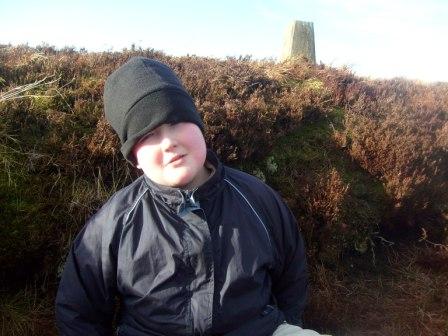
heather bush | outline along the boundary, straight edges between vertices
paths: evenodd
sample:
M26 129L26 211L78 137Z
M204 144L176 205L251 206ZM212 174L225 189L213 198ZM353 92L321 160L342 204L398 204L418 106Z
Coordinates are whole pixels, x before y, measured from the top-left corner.
M365 251L372 247L374 236L382 226L403 235L403 228L414 230L424 228L430 236L446 237L447 173L447 124L448 88L442 84L427 86L405 80L371 81L356 77L348 71L311 65L301 60L279 63L230 58L224 61L197 57L171 57L153 50L132 50L119 53L85 53L67 49L60 51L48 46L34 48L5 46L0 49L2 91L47 78L51 80L25 93L30 97L1 103L3 160L9 171L16 171L16 189L12 190L11 173L4 174L3 194L9 195L5 204L11 204L26 184L38 185L30 195L20 198L35 200L34 217L42 217L41 233L29 235L37 244L27 242L24 246L42 246L62 227L58 217L72 218L74 224L67 225L75 231L87 216L114 190L129 182L138 172L128 167L118 152L119 142L104 119L102 109L102 93L104 80L110 72L135 54L153 57L169 64L179 75L194 98L206 125L206 141L220 156L224 162L258 172L279 190L302 221L312 250L318 250L327 243L334 247L325 250L331 260L347 250ZM274 175L266 170L262 163L272 157L278 167ZM10 211L21 224L21 230L27 231L27 220ZM47 213L51 203L57 203L58 209L51 212L56 219L52 219ZM16 213L34 213L17 206ZM97 189L95 198L87 185ZM12 134L17 141L8 139ZM87 196L81 196L84 189Z
M414 82L397 79L388 81L368 81L357 79L350 75L343 78L339 75L326 80L333 86L337 103L346 109L345 122L345 130L337 134L337 139L360 165L383 182L386 191L394 201L394 209L385 217L385 228L397 236L403 235L405 230L418 234L424 229L431 232L432 237L442 242L447 239L447 225L445 216L448 206L448 149L447 145L448 103L448 84L423 85Z
M274 148L270 155L261 165L257 164L252 172L264 179L282 194L295 214L306 239L309 254L320 262L337 268L346 253L353 253L363 254L372 252L384 213L390 205L390 201L381 183L353 161L347 153L341 153L340 149L333 139L334 131L342 127L342 110L336 110L323 117L308 121L296 130L276 141Z
M169 64L179 75L193 97L206 125L206 141L226 163L243 169L268 182L282 195L295 214L306 241L311 262L321 266L312 269L315 280L321 291L326 279L336 276L334 284L348 287L340 272L352 271L352 258L360 258L371 266L381 253L382 243L405 238L419 239L433 246L445 246L448 240L448 83L425 85L401 79L377 81L357 77L346 69L333 69L322 65L314 66L302 60L281 63L232 58L221 60L196 57L172 57L153 50L130 49L120 52L86 53L70 49L58 50L46 45L37 48L0 46L0 201L0 282L3 288L19 288L32 279L51 295L68 247L82 224L114 192L140 174L127 164L119 152L119 141L103 117L102 93L105 78L115 69L135 54L155 58ZM335 293L329 289L330 296L313 297L310 320L317 324L313 311L345 292ZM20 100L14 90L23 87ZM7 305L0 302L0 311Z

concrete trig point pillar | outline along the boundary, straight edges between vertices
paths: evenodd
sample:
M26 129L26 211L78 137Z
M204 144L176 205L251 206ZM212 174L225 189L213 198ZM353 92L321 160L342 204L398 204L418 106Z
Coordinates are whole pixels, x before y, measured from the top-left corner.
M282 54L279 61L284 61L296 57L304 56L307 59L314 64L316 63L315 48L314 33L313 22L293 21L288 27L286 31L285 36Z

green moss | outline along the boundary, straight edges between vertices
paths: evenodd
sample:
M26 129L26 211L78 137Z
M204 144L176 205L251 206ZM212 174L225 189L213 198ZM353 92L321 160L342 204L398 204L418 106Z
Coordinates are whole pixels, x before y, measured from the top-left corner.
M316 78L311 78L304 81L304 87L315 91L320 91L324 90L324 83L320 80Z
M52 96L44 95L37 95L37 96L33 98L33 104L35 109L44 111L46 110L54 107L53 101L54 103L54 101Z

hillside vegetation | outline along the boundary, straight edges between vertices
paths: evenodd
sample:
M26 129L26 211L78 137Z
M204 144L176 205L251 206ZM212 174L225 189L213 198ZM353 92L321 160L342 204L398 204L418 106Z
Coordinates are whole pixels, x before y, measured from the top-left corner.
M1 335L55 335L52 303L61 269L69 246L86 219L115 191L127 184L141 173L127 164L120 154L118 140L104 119L102 96L104 81L111 72L132 56L141 55L157 59L169 64L184 82L204 120L206 141L225 163L256 175L280 192L294 212L307 244L312 283L310 303L305 315L307 327L336 335L448 335L448 83L423 84L402 79L371 80L355 76L347 69L336 69L321 65L314 66L301 59L282 63L244 58L221 60L191 56L173 57L154 50L124 50L120 52L88 53L69 49L59 50L46 46L36 48L0 46L0 311Z

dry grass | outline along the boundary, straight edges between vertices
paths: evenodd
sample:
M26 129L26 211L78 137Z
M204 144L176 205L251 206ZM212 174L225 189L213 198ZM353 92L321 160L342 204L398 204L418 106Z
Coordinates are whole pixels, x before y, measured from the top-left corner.
M44 298L36 296L39 290L35 289L25 289L13 294L8 294L0 292L0 336L52 336L56 335L56 331L53 319L53 309L47 297Z
M448 334L448 254L447 250L428 247L411 248L407 247L399 250L391 249L385 253L382 261L368 269L364 266L361 271L356 264L348 265L348 270L345 274L341 274L341 269L334 270L318 265L313 268L313 289L310 307L307 313L308 321L313 327L338 335L382 335L391 336L412 335L442 336ZM430 259L434 263L427 263Z

